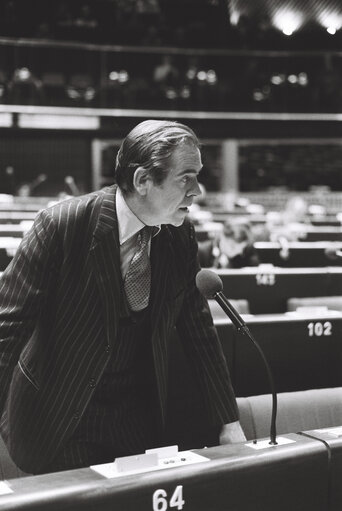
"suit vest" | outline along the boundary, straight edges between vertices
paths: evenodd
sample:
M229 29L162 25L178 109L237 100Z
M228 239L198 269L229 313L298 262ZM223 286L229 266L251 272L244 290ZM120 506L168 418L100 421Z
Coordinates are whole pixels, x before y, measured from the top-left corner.
M79 423L70 440L98 443L106 445L113 451L113 457L122 456L143 452L148 448L158 445L158 435L157 420L158 406L154 367L152 360L150 306L139 312L133 312L129 310L125 294L122 285L121 290L121 305L119 326L115 343L115 349L109 362Z

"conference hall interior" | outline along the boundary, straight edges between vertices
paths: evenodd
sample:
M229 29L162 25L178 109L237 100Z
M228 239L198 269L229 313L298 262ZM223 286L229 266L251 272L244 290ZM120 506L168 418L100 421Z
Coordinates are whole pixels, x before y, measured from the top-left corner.
M223 353L227 361L246 441L229 445L198 445L195 429L206 428L197 383L175 328L169 352L168 390L170 429L188 431L188 448L180 451L174 444L155 453L141 453L126 462L35 476L17 467L0 436L0 509L7 510L166 510L170 508L189 510L337 510L342 508L341 476L342 420L342 4L337 0L126 0L0 0L0 276L7 269L40 210L115 184L114 172L116 157L123 138L139 123L148 119L175 121L188 125L200 139L203 167L198 177L201 194L195 197L187 215L194 226L200 266L209 280L214 272L223 288L207 297Z

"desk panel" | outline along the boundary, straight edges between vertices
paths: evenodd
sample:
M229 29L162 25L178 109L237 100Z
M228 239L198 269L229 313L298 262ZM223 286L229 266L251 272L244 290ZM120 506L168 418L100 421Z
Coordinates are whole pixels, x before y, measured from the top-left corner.
M289 242L289 257L286 259L282 258L280 254L280 244L273 242L256 242L254 245L260 259L261 263L270 263L276 266L285 267L310 267L333 266L342 266L342 259L333 260L328 258L325 253L326 248L333 246L340 251L342 248L342 243L336 242Z
M341 312L310 314L286 313L282 315L268 315L244 316L246 323L262 349L270 365L275 382L277 392L288 392L313 388L334 387L342 385L342 363L341 359L342 319ZM214 322L218 332L222 345L234 338L235 342L235 349L234 368L232 372L233 385L237 396L245 396L266 394L270 392L267 374L258 351L247 336L237 332L229 320L214 318Z
M231 269L217 269L213 270L222 278L224 295L232 299L247 299L251 314L286 312L288 299L294 297L305 297L342 295L342 268L282 268L265 265L253 268Z
M330 506L331 511L340 511L342 508L342 483L341 485L342 477L342 426L337 428L328 428L303 432L303 435L307 435L311 438L316 438L326 445L328 449L330 458L330 481L329 485L330 489Z
M342 241L342 231L341 227L334 227L336 228L330 227L331 228L323 227L314 227L310 228L307 228L303 236L303 240L310 242L311 241L315 242L316 241Z

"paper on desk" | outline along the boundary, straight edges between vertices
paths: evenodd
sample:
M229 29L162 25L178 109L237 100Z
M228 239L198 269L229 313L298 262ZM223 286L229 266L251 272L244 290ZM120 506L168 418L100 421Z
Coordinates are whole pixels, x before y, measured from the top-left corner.
M319 433L328 433L338 437L342 435L342 426L338 426L338 427L325 428L319 429L318 429L313 430Z

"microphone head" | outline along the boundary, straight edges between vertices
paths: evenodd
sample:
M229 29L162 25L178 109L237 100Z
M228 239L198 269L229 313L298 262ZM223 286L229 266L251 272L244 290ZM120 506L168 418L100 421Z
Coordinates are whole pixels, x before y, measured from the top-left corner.
M214 272L210 270L206 269L202 269L197 273L196 278L196 285L200 292L208 299L213 298L216 293L221 292L223 288L223 284L221 278Z

